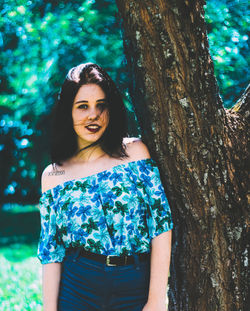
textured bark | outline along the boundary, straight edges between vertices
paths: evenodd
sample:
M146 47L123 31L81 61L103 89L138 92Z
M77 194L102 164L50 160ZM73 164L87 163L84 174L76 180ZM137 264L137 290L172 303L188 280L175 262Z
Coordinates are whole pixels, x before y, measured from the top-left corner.
M116 0L123 28L124 47L131 76L130 92L142 131L143 139L149 147L152 156L158 163L175 222L171 268L170 271L169 310L184 311L198 311L209 310L216 311L233 310L242 311L247 309L247 288L248 242L247 236L248 220L248 201L250 194L247 187L248 175L247 163L249 159L247 135L249 131L247 124L249 117L249 88L233 109L225 110L219 95L212 62L209 51L204 18L203 2L195 0L191 1L179 0Z

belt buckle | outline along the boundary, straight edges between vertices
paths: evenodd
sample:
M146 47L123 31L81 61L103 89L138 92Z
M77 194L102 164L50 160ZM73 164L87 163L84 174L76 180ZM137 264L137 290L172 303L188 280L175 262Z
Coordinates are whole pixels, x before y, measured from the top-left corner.
M109 266L116 266L116 264L111 264L110 261L110 255L108 255L106 259L106 265Z

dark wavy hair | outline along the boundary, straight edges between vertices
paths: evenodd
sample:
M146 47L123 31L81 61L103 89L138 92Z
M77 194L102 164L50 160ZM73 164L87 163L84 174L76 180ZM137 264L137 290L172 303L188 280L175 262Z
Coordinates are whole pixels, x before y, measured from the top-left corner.
M78 151L77 136L73 128L72 109L73 102L78 91L82 85L93 84L99 85L105 94L108 105L109 117L109 123L99 142L100 145L104 152L113 157L120 158L127 157L123 142L123 138L127 136L127 118L126 109L121 94L116 86L114 82L104 69L94 63L84 63L70 69L63 84L59 94L58 99L52 110L51 136L50 145L52 163L55 164L62 165L61 162L71 158Z

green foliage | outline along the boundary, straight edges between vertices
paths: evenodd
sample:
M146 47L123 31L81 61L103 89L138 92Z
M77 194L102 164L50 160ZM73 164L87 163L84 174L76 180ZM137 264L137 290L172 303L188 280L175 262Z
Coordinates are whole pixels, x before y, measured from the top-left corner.
M28 245L24 244L14 244L10 246L1 248L0 249L0 310L5 311L14 310L19 311L31 311L35 310L40 311L42 310L42 300L41 277L41 265L36 257L37 244Z
M36 184L32 183L36 175L36 165L31 162L31 153L27 151L32 150L34 137L34 130L32 129L29 121L12 120L8 114L5 114L0 122L0 165L1 177L0 192L3 193L6 198L10 198L14 193L16 200L21 200L25 197L27 201L32 200L32 191L36 191ZM21 177L22 183L17 182Z
M230 107L234 105L237 99L246 87L248 83L248 70L250 58L249 57L249 38L248 34L249 28L249 15L247 11L247 1L223 0L209 0L205 9L206 13L206 20L208 27L208 34L211 54L214 62L215 70L215 74L220 88L220 92L223 98L225 107Z
M67 72L71 67L82 62L93 61L105 67L111 74L115 80L123 81L121 70L115 70L122 67L122 42L119 31L115 31L118 25L115 16L115 4L106 7L104 11L97 11L93 5L94 1L48 1L4 0L2 6L2 14L0 22L4 51L1 56L3 67L1 74L5 92L0 98L0 104L12 110L15 119L19 119L23 116L32 112L37 117L45 113L49 112Z
M21 205L17 203L11 204L13 203L7 203L2 206L2 212L9 212L9 213L14 214L27 213L35 212L39 211L39 209L38 205ZM1 215L2 217L3 213ZM0 231L1 233L1 229Z

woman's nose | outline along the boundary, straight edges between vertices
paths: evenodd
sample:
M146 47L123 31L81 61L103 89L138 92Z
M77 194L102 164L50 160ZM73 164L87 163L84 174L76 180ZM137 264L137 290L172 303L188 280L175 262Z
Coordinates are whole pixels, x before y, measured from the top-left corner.
M89 114L88 119L93 120L98 118L99 116L97 109L92 109Z

